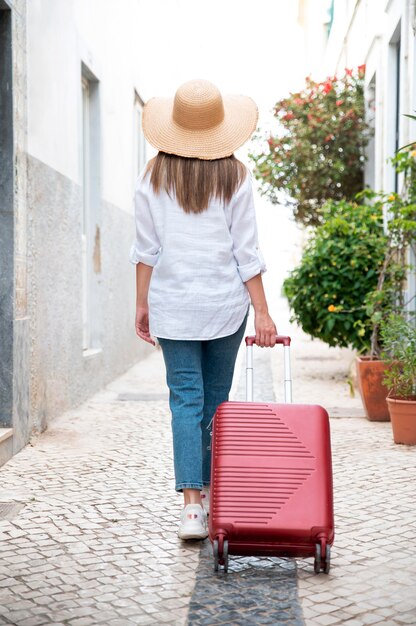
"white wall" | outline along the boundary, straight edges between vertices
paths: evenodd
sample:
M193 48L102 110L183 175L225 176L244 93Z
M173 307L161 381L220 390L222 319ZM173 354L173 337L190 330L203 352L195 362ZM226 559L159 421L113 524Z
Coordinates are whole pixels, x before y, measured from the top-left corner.
M132 211L133 179L133 116L134 88L145 101L148 96L140 78L140 70L146 56L141 48L140 29L144 27L140 22L140 4L134 0L123 0L122 4L107 0L30 0L27 5L28 112L28 152L76 183L81 184L81 62L85 63L100 82L102 166L101 186L103 199L127 211Z

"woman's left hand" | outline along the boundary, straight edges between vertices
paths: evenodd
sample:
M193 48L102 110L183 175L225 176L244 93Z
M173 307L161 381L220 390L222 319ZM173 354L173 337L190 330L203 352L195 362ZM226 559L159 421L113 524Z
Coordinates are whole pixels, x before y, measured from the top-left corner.
M151 344L152 345L156 345L150 334L149 329L149 316L148 307L144 307L136 306L136 312L135 325L136 333L141 339Z

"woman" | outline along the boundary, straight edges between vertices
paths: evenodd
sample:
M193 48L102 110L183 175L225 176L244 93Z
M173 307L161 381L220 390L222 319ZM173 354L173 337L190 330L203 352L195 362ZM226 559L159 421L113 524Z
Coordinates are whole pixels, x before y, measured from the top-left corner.
M216 87L208 81L194 80L181 85L173 99L153 98L143 108L143 130L146 138L159 152L138 178L135 193L136 239L131 249L130 260L136 264L136 332L141 339L154 345L156 337L163 351L170 393L176 490L185 494L178 534L181 539L201 539L207 536L207 510L209 506L210 462L210 423L217 406L228 399L238 349L244 333L250 300L254 308L256 339L260 346L275 345L276 327L268 312L261 275L266 270L257 242L257 232L250 175L244 166L232 153L250 137L256 127L258 114L256 105L250 98L242 96L222 96Z

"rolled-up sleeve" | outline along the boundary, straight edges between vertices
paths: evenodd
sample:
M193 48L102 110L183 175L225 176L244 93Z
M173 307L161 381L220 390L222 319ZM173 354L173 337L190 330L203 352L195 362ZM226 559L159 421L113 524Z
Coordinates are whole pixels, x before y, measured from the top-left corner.
M247 173L247 177L238 191L232 205L230 231L233 242L233 250L241 280L246 282L255 276L264 273L267 269L261 252L259 246L253 193L252 189L251 176Z
M131 263L136 264L140 262L149 266L154 267L159 257L160 249L160 242L156 232L149 204L148 198L144 190L140 177L136 185L134 197L135 215L136 237L130 249L129 259Z

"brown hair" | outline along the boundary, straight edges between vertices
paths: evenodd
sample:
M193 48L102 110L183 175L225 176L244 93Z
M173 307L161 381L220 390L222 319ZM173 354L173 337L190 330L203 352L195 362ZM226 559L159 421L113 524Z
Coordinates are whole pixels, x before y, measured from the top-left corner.
M187 158L163 152L159 152L156 157L149 162L145 172L146 177L150 172L150 182L156 194L164 189L168 194L172 192L176 194L176 200L186 213L200 213L207 209L209 202L212 197L219 199L225 203L229 202L246 177L247 173L246 167L233 155L223 158L212 160L204 160L196 158Z

